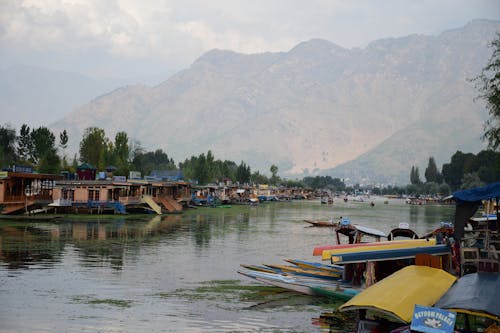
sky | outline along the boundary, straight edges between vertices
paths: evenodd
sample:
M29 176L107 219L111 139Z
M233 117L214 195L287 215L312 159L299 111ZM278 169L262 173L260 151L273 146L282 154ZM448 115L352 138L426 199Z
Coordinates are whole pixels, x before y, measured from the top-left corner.
M215 48L247 53L287 51L299 43L314 38L323 38L346 48L363 47L373 40L417 34L436 35L444 31L461 27L476 18L500 20L500 0L494 0L287 0L255 0L251 1L229 0L36 0L0 0L0 69L5 69L14 64L20 64L77 73L96 79L121 79L130 84L139 83L155 84L163 81L176 72L187 67L205 52Z

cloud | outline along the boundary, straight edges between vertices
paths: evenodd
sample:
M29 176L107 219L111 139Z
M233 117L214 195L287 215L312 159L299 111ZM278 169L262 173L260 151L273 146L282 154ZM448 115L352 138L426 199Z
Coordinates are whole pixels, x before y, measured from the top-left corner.
M302 41L314 38L324 38L345 47L362 46L377 38L396 37L414 33L437 33L464 25L472 18L500 18L500 2L493 0L424 0L420 1L406 0L359 1L317 0L304 1L292 0L255 1L221 0L202 1L193 0L0 0L0 65L22 60L34 62L58 59L56 66L64 64L71 65L77 72L79 66L89 68L118 68L116 64L131 64L136 61L169 67L187 66L196 58L212 48L226 49L246 53L273 51L287 51ZM122 71L139 69L128 68Z

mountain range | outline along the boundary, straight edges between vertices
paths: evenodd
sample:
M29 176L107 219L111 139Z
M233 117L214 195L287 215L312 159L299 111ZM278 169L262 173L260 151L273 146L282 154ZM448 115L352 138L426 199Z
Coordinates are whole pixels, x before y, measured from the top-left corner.
M476 20L461 28L446 31L437 36L415 35L374 41L364 48L345 49L327 40L314 39L300 43L287 52L251 54L242 54L226 50L213 50L204 54L189 67L175 74L157 86L133 85L122 87L100 96L77 108L50 126L55 131L68 130L72 147L76 151L84 129L90 126L102 127L111 140L117 131L124 131L148 150L162 149L177 162L211 150L216 158L243 161L255 169L267 174L272 163L278 166L280 176L294 178L309 175L329 175L359 182L408 183L410 170L413 165L421 167L421 175L432 155L439 166L448 161L456 150L476 153L486 146L480 139L487 113L482 101L475 101L478 91L470 80L479 74L493 53L488 46L500 30L500 21Z

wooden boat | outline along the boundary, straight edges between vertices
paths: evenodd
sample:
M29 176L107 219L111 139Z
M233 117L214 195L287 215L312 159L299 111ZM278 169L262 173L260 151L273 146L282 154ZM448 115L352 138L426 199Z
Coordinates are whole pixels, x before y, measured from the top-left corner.
M284 276L296 278L297 279L309 281L310 283L321 284L331 284L333 280L337 283L341 283L347 285L345 286L350 286L350 283L345 282L340 279L333 279L331 277L325 277L309 273L305 273L300 271L285 271L281 270L281 269L258 265L249 265L241 264L242 267L248 269L246 270L268 273L275 274L279 274Z
M313 248L313 256L319 256L323 254L323 251L330 250L344 249L355 248L360 248L373 247L385 245L398 244L412 243L414 241L409 239L407 240L384 241L379 242L359 243L350 244L330 245L321 246Z
M396 260L414 258L419 254L443 255L447 255L451 254L451 250L448 245L440 244L441 245L423 246L419 246L407 248L380 250L372 250L354 253L341 253L331 256L331 263L335 264L360 263L393 260Z
M349 219L341 218L339 225L335 230L336 234L336 238L337 244L341 244L340 235L347 236L349 244L357 243L361 243L364 237L372 237L375 241L379 242L381 237L386 238L387 236L385 233L377 229L358 225L352 225Z
M344 266L336 265L324 264L315 262L311 262L297 259L286 259L284 260L296 266L308 269L315 269L324 270L328 272L336 272L340 273L344 271Z
M355 288L344 288L336 286L327 287L323 286L311 286L310 288L314 293L314 294L327 297L333 300L337 300L348 301L353 297L361 292L361 289Z
M345 301L348 300L358 293L360 293L358 289L351 288L343 284L322 283L314 279L310 280L296 277L285 276L280 274L251 271L238 271L238 273L245 276L266 284L308 295L315 296L324 296L336 300L341 300Z
M294 278L278 274L262 272L254 271L238 271L239 274L246 276L258 281L275 286L304 294L314 295L314 293L309 286L297 282Z
M490 273L474 273L465 275L457 280L455 284L447 291L435 305L435 307L445 309L456 312L466 319L460 321L464 326L479 322L495 322L498 326L500 323L500 274ZM477 331L470 327L455 327L469 332ZM469 317L479 317L483 320L473 320ZM481 332L487 332L486 327L482 327Z
M329 227L333 228L334 227L338 227L338 222L330 221L309 220L307 220L305 219L304 221L316 227Z
M342 255L348 253L362 253L370 251L391 250L410 248L419 247L431 246L436 245L436 239L416 239L414 240L409 240L405 242L384 242L383 244L379 244L383 242L376 242L371 246L356 246L348 248L336 249L328 250L324 250L322 254L322 260L330 260L331 257L337 255Z
M300 275L312 277L317 277L327 279L338 280L342 278L342 272L328 272L323 270L315 269L308 269L295 266L283 265L278 265L264 264L268 267L274 269L278 269L282 272L288 273L292 272Z
M417 239L419 238L417 234L414 230L410 229L408 223L399 223L398 227L391 230L386 238L390 241L394 240L399 237L411 239Z
M360 320L357 326L356 332L366 332L359 328L372 324L371 328L377 327L380 323L368 320L365 316L366 310L388 316L393 319L395 323L395 327L400 327L402 323L409 323L412 319L415 304L426 306L431 306L435 304L455 282L456 277L442 270L429 267L412 265L403 268L361 292L339 308L340 311L360 311ZM386 327L379 327L379 331L390 332L391 330Z

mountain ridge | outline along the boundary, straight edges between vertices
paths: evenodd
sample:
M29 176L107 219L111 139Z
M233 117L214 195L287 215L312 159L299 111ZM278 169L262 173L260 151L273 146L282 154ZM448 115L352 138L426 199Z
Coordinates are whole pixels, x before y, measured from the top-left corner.
M382 168L383 172L372 172L361 178L368 181L404 182L412 165L420 165L433 156L439 161L446 161L459 147L468 147L474 152L484 148L484 143L471 144L479 137L486 114L484 107L472 102L476 93L472 84L466 80L478 74L491 55L487 45L500 29L500 21L481 20L436 36L414 35L371 42L366 48L345 49L329 41L316 39L300 43L287 52L252 54L244 54L223 50L212 50L202 55L190 66L156 86L129 86L112 92L82 106L51 127L55 130L71 128L70 139L74 148L86 126L103 127L111 139L117 131L126 131L131 138L140 140L147 149L161 148L177 161L211 150L217 158L244 161L253 168L266 172L272 164L278 165L281 174L289 177L329 173L350 178L362 173L351 168ZM416 152L403 159L382 152L391 150L395 154L402 149ZM414 135L409 142L419 142L420 146L400 141L409 128ZM455 143L442 148L441 138L456 137ZM441 125L442 136L425 129ZM373 162L353 163L358 158L367 157ZM455 117L468 119L468 127ZM405 146L396 149L398 143Z

